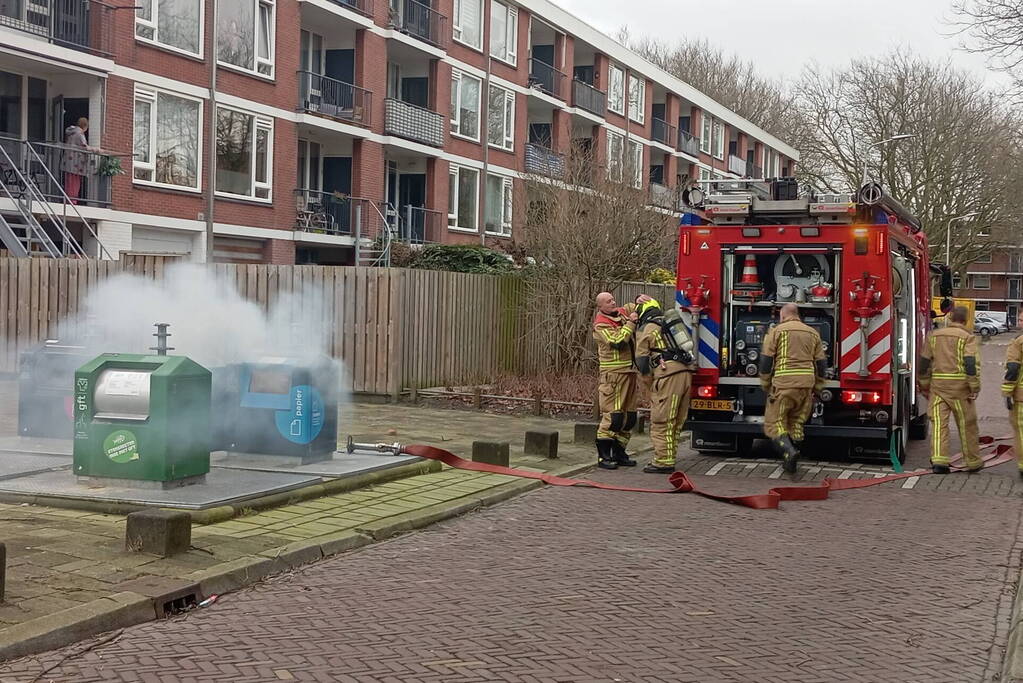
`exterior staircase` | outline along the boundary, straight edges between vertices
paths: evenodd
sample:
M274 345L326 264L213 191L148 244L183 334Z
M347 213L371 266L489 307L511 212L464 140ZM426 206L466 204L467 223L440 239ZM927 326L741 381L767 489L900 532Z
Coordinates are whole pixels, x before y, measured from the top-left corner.
M390 267L390 249L397 226L392 224L392 220L401 220L391 203L378 204L365 199L356 210L353 222L353 235L355 239L355 265L361 266Z

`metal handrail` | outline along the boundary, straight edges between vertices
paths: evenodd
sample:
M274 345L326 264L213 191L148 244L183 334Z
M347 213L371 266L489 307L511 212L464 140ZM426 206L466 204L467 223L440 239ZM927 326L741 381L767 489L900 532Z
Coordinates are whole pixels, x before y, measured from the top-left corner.
M4 146L0 143L0 154L12 170L18 183L23 189L24 196L20 198L14 197L6 183L0 182L0 186L8 197L19 207L19 212L36 239L42 244L48 255L52 258L59 258L63 254L39 223L32 211L32 203L41 201L35 184L25 177L22 170L17 163L13 160ZM84 252L67 230L63 221L51 219L55 227L64 239L64 244L70 247L74 254L85 257ZM46 200L42 199L41 204L44 208L44 212L50 213ZM33 235L25 235L29 243L26 247L32 243Z
M332 0L333 3L339 5L347 7L364 15L371 17L373 16L373 4L372 0Z
M444 48L445 25L447 17L430 6L416 0L397 0L397 8L392 6L390 10L390 24L397 29L438 47Z
M350 121L366 125L371 125L372 91L352 84L306 70L299 70L300 107L304 110L324 114L333 118ZM313 91L318 91L319 102L313 102ZM331 112L328 108L332 108L337 111Z
M540 86L543 91L550 95L559 99L565 99L561 92L563 82L567 78L566 74L562 72L553 66L534 57L530 57L529 73L530 85L536 84Z
M676 151L685 152L693 156L699 156L700 150L700 139L688 131L680 129L678 132L678 142L676 146Z
M579 107L597 115L602 116L606 113L606 93L598 89L592 85L578 79L573 79L573 106Z
M47 6L46 26L25 19L0 14L0 24L21 31L42 37L51 43L85 51L101 56L108 57L112 55L111 37L113 23L106 14L118 8L99 0L63 0L59 2L51 2L47 0L37 0L34 4Z

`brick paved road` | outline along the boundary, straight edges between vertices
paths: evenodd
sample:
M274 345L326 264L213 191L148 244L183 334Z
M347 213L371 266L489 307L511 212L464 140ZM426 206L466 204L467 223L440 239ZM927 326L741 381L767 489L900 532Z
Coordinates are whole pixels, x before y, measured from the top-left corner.
M806 683L813 681L995 681L1001 665L1014 583L1020 572L1021 503L1011 466L1006 476L988 471L971 479L995 482L971 492L885 487L842 493L823 503L789 503L780 511L751 511L693 498L548 488L498 507L335 559L225 598L212 607L175 620L128 629L116 641L80 655L77 647L0 667L0 681L28 681L64 656L70 657L41 680L80 681L721 681ZM699 483L719 491L762 491L768 483L763 478L699 477ZM616 482L651 481L637 472L597 475ZM954 489L967 475L926 478Z

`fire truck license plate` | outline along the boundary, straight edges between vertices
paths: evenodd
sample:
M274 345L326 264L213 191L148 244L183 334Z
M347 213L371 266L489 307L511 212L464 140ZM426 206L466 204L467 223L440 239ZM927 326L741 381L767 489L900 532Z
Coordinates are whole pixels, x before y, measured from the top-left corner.
M729 411L733 411L733 400L692 399L690 403L690 408L694 410L706 410Z

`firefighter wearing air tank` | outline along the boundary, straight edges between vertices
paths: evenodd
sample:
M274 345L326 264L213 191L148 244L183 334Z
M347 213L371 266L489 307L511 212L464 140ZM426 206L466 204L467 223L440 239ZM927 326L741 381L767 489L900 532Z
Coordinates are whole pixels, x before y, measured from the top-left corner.
M826 361L821 338L818 332L801 321L798 307L792 303L782 306L780 313L780 322L769 331L763 343L760 370L761 384L768 396L764 420L764 432L782 456L784 470L790 473L795 472L799 455L799 448L804 436L804 426L811 413L814 393L822 389L825 381Z
M599 406L602 418L597 431L596 444L598 455L598 466L605 469L616 469L620 466L635 466L637 462L628 456L626 448L637 420L637 373L634 365L636 325L638 321L637 305L650 297L641 297L637 303L619 307L611 293L603 292L596 296L597 312L594 319L593 336L596 342L599 365L599 382L598 386Z
M1023 364L1023 335L1015 339L1010 343L1007 351L1004 378L1001 389L1011 416L1011 422L1015 439L1015 446L1020 474L1023 478L1023 373L1021 373L1021 364Z
M950 419L955 418L967 471L976 472L984 466L979 456L979 440L975 402L980 386L976 338L965 327L969 311L964 307L956 307L951 312L948 325L932 332L922 351L919 369L919 382L921 390L930 397L930 416L933 426L931 460L934 473L948 473L950 469L949 443L950 431L949 427Z
M650 436L654 450L654 459L643 468L645 473L669 473L674 471L680 434L688 413L693 370L693 344L679 312L673 309L663 313L657 300L651 299L640 304L638 311L640 315L636 351L636 366L645 378L651 378L650 388L651 418Z

